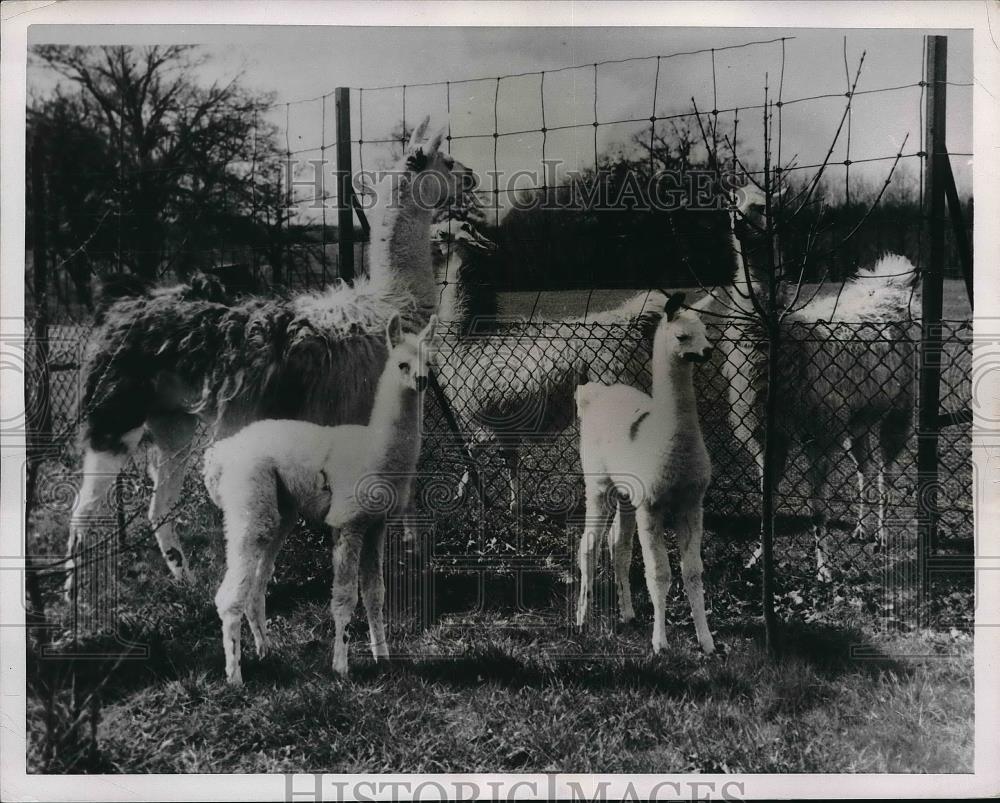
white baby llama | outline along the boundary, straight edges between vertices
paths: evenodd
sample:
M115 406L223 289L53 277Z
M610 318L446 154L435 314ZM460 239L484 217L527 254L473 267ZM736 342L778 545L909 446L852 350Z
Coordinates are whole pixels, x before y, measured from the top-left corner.
M709 655L715 649L705 612L702 579L702 501L711 477L711 466L699 423L692 374L693 364L706 361L711 351L703 323L693 311L681 310L684 293L671 294L654 337L652 396L625 385L582 384L575 393L580 426L580 454L586 489L586 523L579 550L581 581L576 623L582 627L588 613L598 550L619 505L620 522L609 539L618 587L622 617L626 622L634 618L628 578L634 529L638 526L647 584L654 611L652 646L657 653L666 645L665 602L672 579L663 526L669 521L676 531L681 557L681 571L701 648Z
M204 477L210 497L223 510L228 568L215 598L222 625L228 682L242 684L240 667L242 615L246 613L259 655L267 653L265 593L281 544L299 515L312 522L329 524L333 531L333 589L331 606L336 630L332 668L343 676L348 670L347 628L358 600L359 566L361 593L368 617L372 653L376 660L389 658L383 619L384 591L382 566L387 518L401 511L409 497L421 442L422 401L437 320L435 315L418 335L403 335L400 316L394 316L386 327L388 357L377 387L371 419L367 426L345 425L330 427L294 420L267 420L253 423L232 437L219 441L206 453Z

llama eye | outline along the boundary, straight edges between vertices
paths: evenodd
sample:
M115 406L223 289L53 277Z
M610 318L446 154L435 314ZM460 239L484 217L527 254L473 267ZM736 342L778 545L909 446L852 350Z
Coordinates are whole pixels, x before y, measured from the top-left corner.
M681 334L683 335L678 335L677 339L681 342L685 342L691 339L691 336L687 334Z
M409 364L404 362L399 364L398 368L399 366L400 371L404 373L408 373L409 371Z

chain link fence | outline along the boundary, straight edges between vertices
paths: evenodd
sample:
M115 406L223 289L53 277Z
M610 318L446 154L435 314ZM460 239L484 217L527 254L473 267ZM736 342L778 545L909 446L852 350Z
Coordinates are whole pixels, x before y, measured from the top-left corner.
M428 477L418 496L426 509L444 518L477 512L477 550L500 528L513 525L512 486L520 514L564 518L583 511L574 392L579 381L619 382L650 391L650 327L575 322L506 324L500 331L468 339L445 333L438 372L443 400L428 394L422 464ZM878 468L878 419L897 401L906 420L903 442L888 474L894 518L914 516L916 477L912 398L919 328L913 323L797 325L794 360L782 362L784 427L791 447L778 493L780 517L801 523L787 536L803 554L811 549L807 525L812 509L825 514L832 526L838 564L865 560L867 545L852 538L860 500L856 464L845 444L852 433L873 445L866 502L876 505L874 476ZM753 380L766 356L766 343L750 325L706 323L715 349L711 361L695 370L699 414L715 472L705 503L706 519L722 528L743 521L748 530L739 541L744 547L753 540L760 507L757 439L748 436L759 416L759 384ZM54 446L73 449L82 389L85 344L92 328L85 324L52 325L48 371L31 370L27 386L28 412L44 401L51 408ZM972 537L970 424L960 423L941 430L941 511L944 538ZM942 406L945 411L967 410L971 403L971 322L944 322L942 363ZM817 499L809 482L810 458L820 445L828 463L825 494ZM730 377L734 371L746 373L750 381L735 397ZM516 484L502 452L517 452ZM470 464L479 477L482 491L463 479ZM441 403L446 401L460 431L451 430ZM816 444L816 432L826 433L824 443ZM520 543L530 550L530 537ZM802 427L803 411L810 427Z

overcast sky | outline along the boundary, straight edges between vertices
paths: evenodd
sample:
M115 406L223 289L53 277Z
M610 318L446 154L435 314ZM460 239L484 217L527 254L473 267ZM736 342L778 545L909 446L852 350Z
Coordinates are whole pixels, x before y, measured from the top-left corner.
M866 53L858 91L916 83L921 79L924 30L726 29L726 28L401 28L257 27L257 26L31 26L30 43L118 44L120 43L193 43L203 45L212 59L203 69L205 81L227 80L242 70L245 85L275 94L278 104L291 103L287 110L289 148L318 148L322 139L322 101L291 102L329 94L338 86L366 89L352 92L353 138L380 139L403 117L403 93L401 89L374 90L389 84L412 85L406 91L406 117L409 124L426 114L442 124L450 121L453 136L486 135L453 141L452 153L479 172L493 169L494 104L500 133L542 128L541 78L537 75L502 79L496 76L585 65L579 69L546 74L544 83L545 127L594 122L594 62L725 47L786 36L782 100L832 93L837 97L783 106L782 153L785 160L796 152L802 164L821 162L845 106L845 35L847 68L853 75L862 52ZM781 77L781 42L716 52L714 92L711 53L661 59L658 80L656 58L600 66L597 72L597 118L599 151L613 150L649 123L606 123L691 110L691 96L703 111L761 104L766 73L775 99ZM920 90L917 87L855 97L849 152L852 161L895 154L905 135L911 135L905 151L916 152L920 142ZM594 129L591 127L548 132L544 156L564 160L567 169L593 164ZM542 134L502 136L496 142L496 164L501 171L538 168L542 155ZM971 87L949 86L948 146L953 153L972 153ZM972 35L965 31L932 31L949 35L948 81L964 84L972 81ZM743 111L739 136L751 158L761 147L760 111ZM882 181L891 162L851 167L852 181ZM966 155L952 158L962 194L971 191L971 160ZM53 76L29 67L29 87L43 92L52 86ZM384 148L366 145L363 150L366 168L386 161ZM487 80L450 85L450 116L446 112L449 90L444 86L413 88L416 83L485 78ZM326 144L333 144L333 95L327 99ZM835 150L834 160L844 161L847 145L846 131ZM279 105L272 115L284 130L285 105ZM829 176L842 184L845 171L842 165ZM912 175L919 160L903 160ZM732 122L731 112L720 116L723 123ZM361 153L355 145L355 167Z

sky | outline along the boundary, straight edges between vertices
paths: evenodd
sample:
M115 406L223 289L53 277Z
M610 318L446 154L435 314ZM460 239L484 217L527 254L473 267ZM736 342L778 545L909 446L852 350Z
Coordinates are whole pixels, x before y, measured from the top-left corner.
M408 125L430 113L434 125L450 125L453 155L481 174L496 167L501 171L540 170L543 138L546 158L561 160L564 171L593 165L595 112L598 152L625 151L632 137L648 128L648 116L691 112L693 98L702 112L761 104L766 80L772 100L782 98L782 162L796 154L800 165L822 163L844 109L848 85L864 52L858 91L914 84L921 80L924 33L943 33L949 36L948 145L953 155L972 153L971 98L972 40L968 31L703 28L517 28L227 26L31 26L29 43L115 44L186 43L202 45L210 58L201 71L204 82L227 81L239 73L247 86L276 95L272 119L287 134L290 151L318 148L334 144L333 88L352 87L352 139L382 140L403 116L403 89L376 89L406 83L405 114ZM919 86L855 96L850 122L849 158L854 161L895 155L907 134L906 154L920 150L922 100ZM741 155L758 163L763 145L760 110L740 112ZM885 179L891 161L853 164L849 173L853 189ZM384 166L390 157L385 145L354 145L354 168ZM971 192L971 156L952 156L960 193ZM47 70L29 67L29 89L45 94L56 80ZM833 161L848 159L847 128L835 146ZM781 42L725 50L733 45L784 37L784 75ZM832 183L843 187L847 170L841 164L827 173ZM900 178L916 175L918 158L901 162ZM581 127L541 134L544 97L544 125L549 129L580 123ZM596 72L596 110L594 62L634 58L626 63L600 65ZM713 48L712 52L666 58L672 54ZM732 124L733 112L721 112L720 125ZM416 88L413 84L447 81L451 84ZM496 77L555 70L542 76ZM792 102L817 95L832 95L821 100ZM319 150L302 154L304 158L319 158Z

